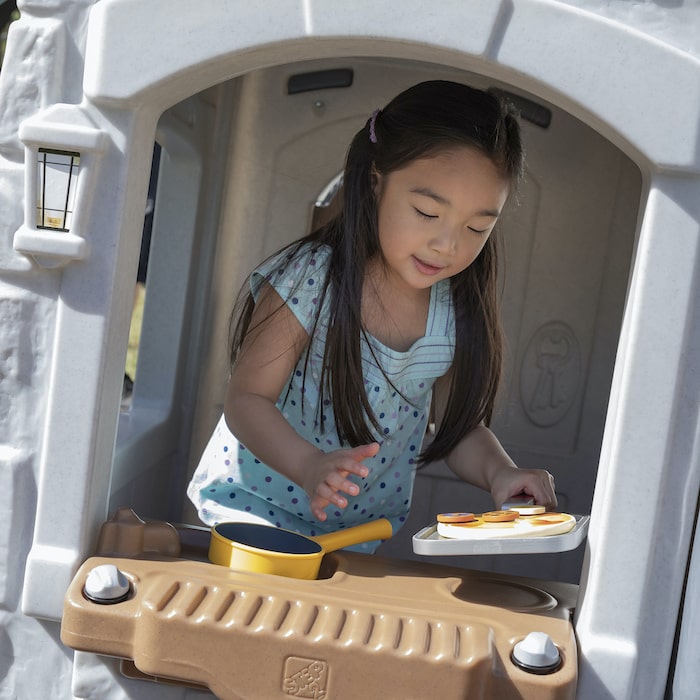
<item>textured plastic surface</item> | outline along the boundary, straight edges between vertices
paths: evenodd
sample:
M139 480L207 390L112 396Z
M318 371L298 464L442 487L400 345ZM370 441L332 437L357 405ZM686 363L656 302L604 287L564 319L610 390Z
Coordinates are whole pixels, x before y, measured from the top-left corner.
M209 687L221 700L244 698L325 697L352 700L367 692L373 697L427 698L433 696L438 673L440 698L574 699L577 679L577 650L570 618L578 587L352 553L338 552L324 556L319 579L311 581L232 570L199 560L197 546L190 547L191 560L144 552L137 558L93 556L79 569L67 593L61 630L61 640L71 648L134 660L129 676L176 681ZM564 662L555 673L543 676L530 674L510 661L515 645L535 631L545 634ZM96 604L83 596L85 581L96 568L114 564L131 583L132 595L126 601L110 605ZM128 525L121 540L126 550L134 552L142 538L138 528Z
M473 540L445 538L437 533L437 523L424 528L415 534L412 539L414 553L427 556L499 554L531 554L565 552L574 549L580 545L586 537L590 516L576 516L576 523L572 530L564 534L538 537L531 537Z

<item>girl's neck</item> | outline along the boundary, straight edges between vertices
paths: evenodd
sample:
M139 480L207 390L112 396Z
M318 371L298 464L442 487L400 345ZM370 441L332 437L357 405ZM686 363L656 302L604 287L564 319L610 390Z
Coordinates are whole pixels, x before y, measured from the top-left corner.
M362 319L365 330L386 346L398 351L407 351L419 339L425 336L430 302L430 288L416 289L394 284L379 260L368 265L363 285L362 308Z

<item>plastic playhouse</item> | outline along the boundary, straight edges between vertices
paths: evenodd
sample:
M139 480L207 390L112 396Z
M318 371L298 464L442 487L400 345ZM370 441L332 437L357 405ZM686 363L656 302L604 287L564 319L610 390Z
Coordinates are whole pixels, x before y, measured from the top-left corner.
M585 700L696 699L700 682L700 538L694 538L700 489L700 1L628 3L623 0L468 0L444 3L201 0L19 0L20 17L10 25L0 77L0 458L0 698L192 700L196 698L580 698ZM450 548L426 530L441 511L490 511L488 496L456 481L441 463L419 472L409 521L375 556L329 551L312 580L232 569L207 560L208 533L185 502L185 487L221 410L227 368L226 335L231 302L251 265L322 218L331 203L348 140L374 110L403 88L428 78L447 78L507 93L521 111L529 168L518 202L503 218L506 257L503 310L508 342L505 382L492 427L520 466L547 468L555 475L560 508L586 526L561 545ZM145 297L133 388L124 393L127 351L136 297Z

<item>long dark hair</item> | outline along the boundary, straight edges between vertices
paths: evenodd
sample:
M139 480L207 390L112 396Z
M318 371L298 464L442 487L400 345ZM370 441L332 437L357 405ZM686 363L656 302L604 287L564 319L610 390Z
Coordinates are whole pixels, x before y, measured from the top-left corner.
M331 247L329 269L317 308L323 307L321 300L329 293L330 313L320 383L321 400L331 398L340 444L358 445L374 441L370 425L380 429L364 389L361 354L364 331L360 312L364 277L368 262L380 253L372 169L384 175L399 169L419 158L429 157L456 147L470 146L489 157L515 188L523 172L523 153L518 122L511 106L493 94L449 81L428 81L415 85L397 96L353 137L347 155L343 179L343 210L333 220L290 246L291 254L305 244ZM475 262L450 280L456 323L456 342L449 395L444 416L436 436L419 456L422 463L445 457L468 432L482 422L490 421L502 369L502 333L498 305L496 234L494 230ZM232 366L250 325L254 302L248 291L232 314L230 339Z

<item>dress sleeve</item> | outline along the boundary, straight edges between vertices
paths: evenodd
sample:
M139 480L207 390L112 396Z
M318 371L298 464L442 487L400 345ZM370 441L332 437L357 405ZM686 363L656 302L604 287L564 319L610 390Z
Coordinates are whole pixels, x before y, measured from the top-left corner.
M251 276L250 284L253 297L257 300L264 282L270 284L284 301L307 332L311 333L317 314L327 272L330 252L327 247L313 248L309 244L297 249L286 249L258 267Z

